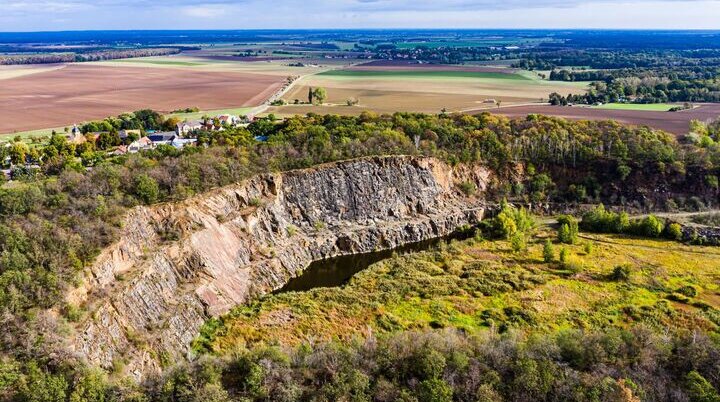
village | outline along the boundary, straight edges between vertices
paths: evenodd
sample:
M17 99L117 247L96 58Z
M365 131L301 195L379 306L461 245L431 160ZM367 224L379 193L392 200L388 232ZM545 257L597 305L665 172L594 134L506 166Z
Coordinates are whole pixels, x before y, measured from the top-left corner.
M82 154L88 151L95 155L95 159L120 156L167 147L178 150L191 146L198 146L198 133L216 133L248 126L255 118L251 115L220 114L213 117L205 116L199 119L188 119L181 121L176 118L167 119L160 125L163 129L117 129L104 123L108 120L97 122L91 122L66 128L62 134L54 132L48 141L26 143L17 138L0 146L1 173L5 180L9 180L39 171L46 158L52 157L52 152L46 152L48 147L72 148L71 152L86 164ZM102 126L103 130L91 129ZM125 114L134 117L135 113ZM265 140L259 136L256 140ZM175 130L167 130L173 126Z

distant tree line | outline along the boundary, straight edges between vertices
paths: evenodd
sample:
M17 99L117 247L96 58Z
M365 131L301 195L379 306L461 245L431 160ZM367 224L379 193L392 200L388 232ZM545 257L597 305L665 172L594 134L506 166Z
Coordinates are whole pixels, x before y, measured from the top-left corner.
M177 48L145 48L141 49L114 49L83 53L45 53L33 54L11 55L0 55L0 65L42 64L53 63L62 63L77 62L96 61L142 57L170 55L180 53L181 50Z

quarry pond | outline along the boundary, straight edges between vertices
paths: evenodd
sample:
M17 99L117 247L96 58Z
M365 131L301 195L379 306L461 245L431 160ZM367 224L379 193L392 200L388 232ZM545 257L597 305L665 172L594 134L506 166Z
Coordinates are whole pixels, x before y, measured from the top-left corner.
M294 291L299 292L311 290L315 288L336 287L344 285L356 274L376 263L396 255L402 255L430 250L442 244L448 244L454 240L464 240L473 236L475 230L469 229L467 230L459 230L448 235L417 242L406 244L396 248L356 254L351 254L320 260L314 261L303 271L301 275L292 279L284 286L274 293L282 293Z

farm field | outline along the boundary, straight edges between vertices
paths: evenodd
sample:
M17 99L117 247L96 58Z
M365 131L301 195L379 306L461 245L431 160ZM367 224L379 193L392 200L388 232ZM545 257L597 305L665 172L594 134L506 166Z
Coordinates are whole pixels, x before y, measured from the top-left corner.
M176 117L182 119L198 119L204 116L215 116L225 114L240 115L244 115L250 112L254 108L250 107L243 107L239 108L216 109L212 110L200 110L199 112L185 113L170 113L166 114L166 117Z
M41 73L55 70L64 67L61 65L57 65L49 64L47 65L0 65L0 80L3 80L15 78L33 74Z
M657 104L645 104L623 103L610 103L597 106L592 107L597 109L616 110L620 110L643 111L653 111L666 112L675 107L680 106L676 104L659 103Z
M257 106L281 87L287 75L234 71L207 71L185 68L149 67L145 68L129 67L129 63L114 63L106 65L102 63L72 64L39 73L6 79L0 87L0 104L4 105L0 113L0 134L62 126L144 108L151 108L161 111L168 111L193 106L206 110Z
M289 105L271 108L271 112L281 115L305 114L309 112L322 113L355 114L368 110L384 113L407 111L438 113L443 109L454 111L495 108L498 100L502 105L538 103L551 92L572 93L585 93L586 83L575 83L553 82L542 80L532 73L504 68L473 66L416 65L409 66L374 62L341 69L333 69L304 77L283 97L288 103L293 104L295 100L306 101L309 88L320 87L326 88L328 97L323 106L300 105ZM358 105L351 107L345 106L348 99L358 99Z
M317 74L319 77L329 77L353 79L359 79L363 78L374 79L423 79L427 80L460 79L495 80L522 80L531 81L532 79L524 75L513 73L483 71L443 70L426 68L428 69L402 70L363 70L357 69L331 70Z
M697 104L694 109L675 112L600 109L588 107L562 107L546 105L531 105L503 107L492 111L509 117L523 117L530 113L562 117L577 120L616 120L623 123L638 125L643 125L662 130L678 135L687 134L690 121L695 120L706 121L717 118L720 113L720 104Z

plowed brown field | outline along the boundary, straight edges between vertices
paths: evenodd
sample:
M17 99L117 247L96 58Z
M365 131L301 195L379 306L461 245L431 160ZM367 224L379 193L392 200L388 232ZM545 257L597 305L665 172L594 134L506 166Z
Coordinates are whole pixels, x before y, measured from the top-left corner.
M254 106L260 104L283 85L284 76L232 72L194 71L189 69L122 67L99 65L70 64L55 70L7 79L0 81L0 133L5 133L69 125L92 119L100 119L108 116L139 109L150 108L160 111L170 111L181 108L196 107L206 110L230 107Z

